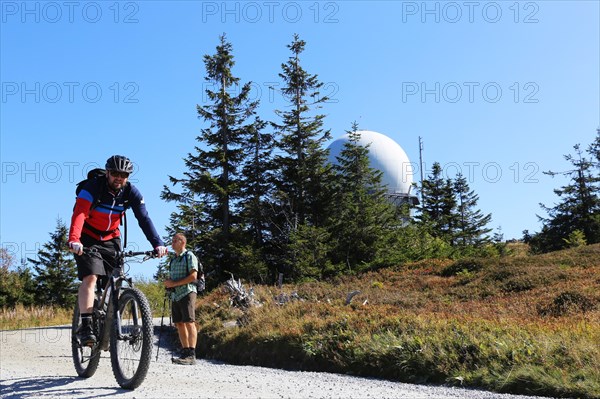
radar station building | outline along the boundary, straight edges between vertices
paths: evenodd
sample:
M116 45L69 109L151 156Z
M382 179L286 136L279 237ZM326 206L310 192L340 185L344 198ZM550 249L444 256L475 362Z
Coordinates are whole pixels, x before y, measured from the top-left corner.
M370 167L382 171L382 184L387 187L387 195L391 202L397 205L408 203L414 206L420 202L414 193L415 189L413 185L413 172L416 165L411 163L407 155L400 145L388 136L377 132L365 130L359 130L360 137L358 144L365 147L368 146L369 153ZM337 164L337 157L340 155L345 143L349 141L349 135L345 134L332 142L328 147L330 151L329 160L332 164Z

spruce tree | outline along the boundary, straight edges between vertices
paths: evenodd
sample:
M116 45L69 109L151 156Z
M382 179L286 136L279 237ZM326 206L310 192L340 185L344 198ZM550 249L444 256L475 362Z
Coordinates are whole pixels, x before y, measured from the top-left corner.
M167 233L163 239L168 243L175 233L183 233L187 239L187 243L186 248L193 251L198 257L200 261L207 258L211 252L206 246L202 245L198 231L208 230L205 228L199 228L201 221L200 217L202 207L200 203L194 199L193 193L188 190L178 195L170 191L169 195L173 198L177 198L177 211L170 215L170 224L165 228ZM158 281L163 281L168 278L168 266L172 258L172 254L159 263L157 271L153 277ZM167 195L163 192L163 196Z
M479 198L474 191L470 190L467 180L462 174L458 174L453 183L456 200L456 217L457 221L455 237L457 245L464 247L472 246L479 247L484 244L489 242L489 237L486 235L493 230L486 227L491 220L492 216L491 214L484 215L480 210L476 208Z
M391 228L397 227L394 208L386 197L386 189L382 182L382 172L371 167L369 157L369 146L363 146L359 144L360 136L358 125L354 122L350 131L347 131L349 139L344 145L337 159L337 163L334 167L336 174L336 188L333 200L332 218L330 226L330 233L335 246L332 252L332 263L350 271L355 271L358 267L365 268L375 261L381 249L385 244Z
M435 162L432 168L432 174L428 178L423 181L422 188L423 203L418 207L419 213L417 219L419 226L427 233L433 237L438 238L453 245L455 244L455 230L457 225L456 208L457 204L453 186L451 179L445 179L442 174L442 169L439 163Z
M318 92L324 84L318 80L318 75L308 73L301 65L300 56L304 50L306 43L296 34L288 47L292 54L287 62L282 65L282 72L278 75L283 79L284 85L282 91L290 106L288 111L275 111L283 120L280 124L273 123L278 137L277 147L283 154L276 157L276 163L281 179L277 187L285 196L292 212L292 219L301 224L306 223L318 225L325 213L321 186L328 171L327 166L328 150L323 146L331 137L330 131L323 128L324 114L313 114L329 99Z
M322 231L328 214L328 206L331 193L330 188L332 172L327 160L329 154L324 144L331 138L330 131L323 128L325 115L319 114L318 109L329 99L318 91L324 86L316 74L311 74L302 67L300 56L304 51L306 43L295 33L292 43L286 47L292 52L287 62L281 65L282 71L279 75L283 81L282 92L288 103L289 110L275 112L282 119L280 123L272 123L276 133L278 154L275 158L276 180L271 228L274 246L280 251L275 263L280 268L297 264L301 257L310 257L320 264L322 257L314 256L315 248L306 248L308 255L303 252L301 243L316 239L326 239ZM290 247L292 239L299 240ZM323 243L316 245L321 248Z
M200 118L209 124L196 139L199 144L184 160L188 170L183 178L169 177L173 185L181 184L183 189L182 193L175 193L165 186L162 193L162 199L179 202L178 211L172 215L170 233L183 229L192 230L188 232L188 243L194 251L200 254L203 261L221 271L225 269L236 272L239 265L239 252L232 237L232 230L239 228L240 218L239 202L242 194L242 169L249 136L261 129L254 117L259 103L250 99L251 82L243 84L237 94L235 88L239 87L239 79L232 74L232 69L235 64L232 46L222 34L214 55L204 55L206 73L205 81L209 83L205 91L209 104L197 106L197 112Z
M588 148L588 152L591 156L591 161L594 166L595 166L597 175L600 175L600 127L598 130L597 128L597 133L595 139L590 145Z
M269 245L270 241L268 222L268 217L271 207L271 193L274 182L272 153L274 148L274 142L273 135L262 131L267 124L257 117L254 125L248 132L247 148L242 170L243 182L241 186L240 203L240 226L239 235L236 239L241 249L241 268L245 277L255 281L262 280L266 277L271 250ZM274 274L270 278L275 279Z
M42 249L38 251L38 259L27 258L34 266L34 270L36 274L35 279L37 286L36 290L37 292L36 299L39 305L52 305L69 308L75 304L77 288L78 284L76 282L77 274L75 261L72 255L68 250L68 229L65 223L61 219L57 219L55 231L50 234L50 240L42 246Z
M568 154L563 157L572 165L573 169L561 172L543 172L551 176L562 175L571 177L571 182L559 189L554 189L554 193L560 197L561 201L550 208L540 203L543 210L547 212L548 217L537 216L543 224L542 230L531 238L531 245L534 252L547 252L567 248L570 237L578 231L583 234L586 243L591 244L600 242L600 179L598 157L598 151L600 139L600 131L595 140L588 148L587 153L591 156L586 158L579 144L574 145L575 155Z

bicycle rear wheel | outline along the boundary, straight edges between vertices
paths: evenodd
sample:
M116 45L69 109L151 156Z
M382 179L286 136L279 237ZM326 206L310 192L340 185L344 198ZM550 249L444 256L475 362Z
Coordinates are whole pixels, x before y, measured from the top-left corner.
M146 376L151 360L153 326L150 306L142 292L134 288L125 288L119 298L119 320L114 321L110 340L111 354L111 362L114 376L121 387L127 389L135 389L142 383ZM118 321L120 320L120 332Z
M81 324L81 319L78 304L76 304L74 310L72 321L71 335L72 357L77 374L81 377L88 378L94 375L98 367L100 359L100 348L96 343L93 347L81 345L77 337L77 333Z

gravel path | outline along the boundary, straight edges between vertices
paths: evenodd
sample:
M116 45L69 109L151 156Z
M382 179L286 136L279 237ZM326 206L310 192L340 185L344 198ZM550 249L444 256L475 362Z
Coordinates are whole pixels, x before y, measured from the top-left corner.
M0 398L95 398L108 396L118 398L375 398L430 398L497 399L530 398L525 396L503 395L471 390L413 385L388 381L317 372L297 372L249 366L236 366L201 360L194 366L172 365L168 351L162 347L156 361L156 345L153 354L152 363L144 383L134 391L123 390L117 384L112 373L108 352L104 352L98 370L94 376L88 379L77 378L72 362L70 346L70 326L28 329L12 331L0 331Z

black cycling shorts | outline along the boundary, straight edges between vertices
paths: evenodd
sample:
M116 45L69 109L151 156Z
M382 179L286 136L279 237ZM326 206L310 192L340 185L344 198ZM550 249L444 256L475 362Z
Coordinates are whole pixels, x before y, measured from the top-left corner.
M195 306L197 293L192 292L187 295L178 301L173 301L172 306L172 319L173 323L178 323L182 322L184 323L191 322L195 322Z
M102 251L89 254L84 252L81 256L75 255L75 259L77 264L78 274L79 280L83 280L83 278L89 275L95 275L104 276L109 274L112 270L112 265L114 265L115 259L114 252L121 250L121 242L119 237L117 237L107 241L100 241L90 237L82 233L81 240L82 245L86 248L92 246L108 249L108 251Z

